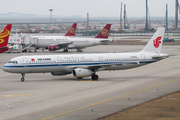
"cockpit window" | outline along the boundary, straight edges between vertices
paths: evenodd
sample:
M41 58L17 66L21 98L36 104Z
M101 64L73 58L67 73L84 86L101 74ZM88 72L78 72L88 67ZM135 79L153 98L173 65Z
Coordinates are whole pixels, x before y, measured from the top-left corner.
M18 64L18 62L16 61L9 61L8 63Z

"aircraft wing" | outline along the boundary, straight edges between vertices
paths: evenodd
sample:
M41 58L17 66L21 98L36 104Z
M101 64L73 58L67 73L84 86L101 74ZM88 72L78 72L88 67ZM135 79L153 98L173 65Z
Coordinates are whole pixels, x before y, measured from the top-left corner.
M67 48L68 46L69 45L73 43L70 42L63 42L56 45L59 46L61 48Z
M140 64L137 62L129 62L125 63L120 63L108 64L104 64L90 65L86 65L76 66L72 66L71 70L72 69L81 68L85 69L89 69L93 71L96 70L94 71L99 71L105 69L105 67L112 67L121 66L125 64Z
M107 67L120 66L124 64L120 63L118 64L101 64L97 65L87 66L82 67L82 68L87 69L89 69L97 71L105 69L105 67Z

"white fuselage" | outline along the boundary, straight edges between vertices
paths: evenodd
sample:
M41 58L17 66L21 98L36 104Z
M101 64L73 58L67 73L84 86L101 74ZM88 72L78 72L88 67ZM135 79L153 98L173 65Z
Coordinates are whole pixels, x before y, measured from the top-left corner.
M163 53L161 53L161 50L163 39L165 29L163 28L158 28L158 29L153 36L146 45L140 52L134 53L112 53L90 54L80 54L58 55L52 55L24 56L18 57L11 59L8 63L4 65L2 69L7 72L16 73L21 73L22 75L21 81L23 82L25 73L44 73L49 72L53 75L64 75L68 74L73 73L73 75L79 79L82 79L83 77L87 77L91 76L92 80L97 80L99 75L95 75L97 71L108 70L120 70L132 68L137 67L163 59L169 56L168 55Z
M102 43L106 41L108 42L109 41L113 41L109 39L92 38L79 38L75 37L61 36L33 36L38 38L38 42L37 47L48 47L50 45L60 45L65 43L69 43L68 48L80 48L89 47L102 44Z
M57 55L44 55L28 56L24 56L18 57L11 59L9 63L8 63L3 66L3 70L7 72L18 73L42 73L51 72L51 73L55 72L70 73L72 72L74 68L85 68L91 66L102 66L96 71L107 70L119 70L132 68L140 66L157 61L151 58L159 55L155 53L147 53L139 52L137 53L119 53L89 54L83 54Z

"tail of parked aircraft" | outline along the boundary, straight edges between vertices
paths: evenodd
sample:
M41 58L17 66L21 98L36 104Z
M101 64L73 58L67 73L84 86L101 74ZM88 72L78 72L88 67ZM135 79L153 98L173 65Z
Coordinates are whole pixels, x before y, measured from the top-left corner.
M141 52L153 52L160 53L161 51L161 49L163 41L164 34L165 28L158 28L154 35L153 36L144 48Z
M107 39L108 38L111 26L111 24L106 24L106 25L97 36L94 37L97 38L102 38Z
M75 36L76 29L77 23L73 23L73 24L66 34L63 36Z
M13 24L8 24L0 34L0 47L2 47L7 46L10 33L12 25Z

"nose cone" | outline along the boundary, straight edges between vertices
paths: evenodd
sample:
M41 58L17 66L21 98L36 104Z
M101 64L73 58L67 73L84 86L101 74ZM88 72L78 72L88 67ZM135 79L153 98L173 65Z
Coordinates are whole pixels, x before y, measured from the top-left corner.
M6 63L2 68L3 71L7 72L11 72L11 67L9 67Z

